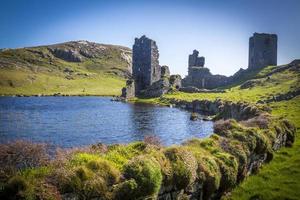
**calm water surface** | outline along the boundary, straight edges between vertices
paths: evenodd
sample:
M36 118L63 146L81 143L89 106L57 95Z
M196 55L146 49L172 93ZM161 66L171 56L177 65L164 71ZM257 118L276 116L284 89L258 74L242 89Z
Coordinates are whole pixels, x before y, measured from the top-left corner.
M164 145L176 144L181 143L187 139L193 137L206 137L212 133L212 122L202 121L191 121L189 112L175 108L162 107L146 105L136 105L119 102L112 102L109 97L10 97L0 97L0 144L15 139L25 139L40 142L48 142L63 147L69 147L93 144L100 142L108 144L115 143L127 143L132 141L141 140L147 135L154 135L160 138Z

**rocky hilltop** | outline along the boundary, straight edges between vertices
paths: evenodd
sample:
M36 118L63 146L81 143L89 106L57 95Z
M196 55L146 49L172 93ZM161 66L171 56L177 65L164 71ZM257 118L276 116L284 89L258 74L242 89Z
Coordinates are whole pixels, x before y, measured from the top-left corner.
M121 88L124 82L123 79L127 78L130 74L131 64L131 49L121 46L101 44L87 41L72 41L64 43L42 46L13 49L2 49L0 52L0 69L1 73L0 78L0 94L17 94L22 93L26 94L45 93L66 93L70 88L73 94L81 93L89 88L89 94L104 94L100 90L97 92L92 90L103 85L108 89ZM82 87L82 82L87 83L86 87ZM95 82L101 82L99 86L94 85ZM70 84L70 80L73 80L72 84ZM113 92L113 94L119 92Z

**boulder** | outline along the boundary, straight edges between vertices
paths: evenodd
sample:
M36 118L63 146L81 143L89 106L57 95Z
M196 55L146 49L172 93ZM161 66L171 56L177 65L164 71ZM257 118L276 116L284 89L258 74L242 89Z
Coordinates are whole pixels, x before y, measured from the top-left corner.
M263 81L259 79L255 79L253 80L249 80L243 83L240 87L240 89L245 89L254 87L258 85L262 84Z
M125 98L126 99L132 98L135 97L135 84L133 79L129 79L128 81L127 79L126 85L127 86L122 88L122 93L121 97Z
M190 93L196 93L201 91L196 87L192 86L186 86L188 87L183 87L179 88L179 91Z
M170 87L173 87L177 89L181 88L182 84L182 79L180 75L171 75L169 80L170 84Z
M159 97L168 92L170 88L169 79L165 78L155 82L150 86L146 89L141 92L141 95L145 97Z

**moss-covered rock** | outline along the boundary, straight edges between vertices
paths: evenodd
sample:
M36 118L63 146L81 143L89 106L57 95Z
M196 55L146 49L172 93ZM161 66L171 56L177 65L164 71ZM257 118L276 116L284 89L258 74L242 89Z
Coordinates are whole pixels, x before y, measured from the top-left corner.
M138 189L138 185L134 179L129 179L115 186L114 191L114 199L123 200L130 200L135 199L137 195L136 192Z
M173 185L178 189L183 189L196 180L197 176L197 163L195 158L191 152L186 148L184 147L179 146L177 147L171 147L166 149L165 152L166 157L171 161L171 163L173 171Z
M137 187L133 193L136 198L144 197L153 195L157 194L159 190L162 183L162 179L161 168L158 162L153 158L145 156L138 156L132 160L126 165L124 167L124 174L125 178L130 179L134 179L137 184Z
M87 167L90 169L99 176L103 178L105 178L104 179L108 185L112 185L118 182L119 182L120 178L121 175L119 170L115 168L112 164L105 160L100 159L98 160L93 160L87 163Z

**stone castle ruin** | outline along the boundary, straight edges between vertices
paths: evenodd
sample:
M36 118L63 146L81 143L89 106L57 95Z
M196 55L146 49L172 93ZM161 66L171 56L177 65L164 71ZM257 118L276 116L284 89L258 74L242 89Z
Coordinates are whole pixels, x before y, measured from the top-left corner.
M266 66L271 65L277 65L277 36L276 34L254 33L254 34L249 40L249 54L248 67L251 69L260 69Z
M249 40L249 54L248 69L241 69L232 76L214 75L210 72L209 68L205 67L205 59L203 56L199 56L199 52L195 49L189 57L188 62L188 74L182 81L180 75L170 75L169 66L159 66L159 52L155 41L143 36L140 38L136 38L133 46L132 69L132 75L131 79L127 80L126 86L122 90L122 98L143 97L158 97L170 91L179 89L180 91L189 92L198 92L202 89L213 89L233 84L241 80L252 72L261 69L266 66L271 65L277 65L277 35L273 34L259 33L254 33L252 37Z
M210 89L217 87L220 85L227 84L227 78L226 76L218 75L213 75L211 74L209 69L205 67L204 66L205 62L205 58L203 57L198 57L199 53L196 49L195 51L194 49L193 54L189 55L188 65L188 76L184 78L182 83L184 87L195 87L201 89L205 88Z
M195 87L195 92L198 89L212 89L232 84L237 81L251 71L259 70L266 66L271 65L277 65L277 35L273 34L259 33L254 33L252 37L250 37L249 42L249 55L248 68L245 70L241 69L236 73L232 76L229 77L221 75L213 75L208 68L204 67L205 61L205 57L198 57L199 52L196 50L193 51L193 54L189 55L188 68L188 75L183 79L182 83L184 87ZM184 91L184 88L181 89Z
M157 97L162 95L173 89L180 88L181 86L181 79L180 75L170 75L170 71L168 66L159 66L159 53L158 48L155 41L148 38L145 35L140 38L135 38L135 42L133 46L132 67L132 78L127 81L126 86L122 90L122 98L130 98L138 96L149 97Z
M135 38L135 42L133 46L132 68L133 76L133 77L135 81L135 94L138 95L144 90L150 86L161 78L161 68L159 64L159 54L156 42L150 39L145 36L140 37L142 38Z

